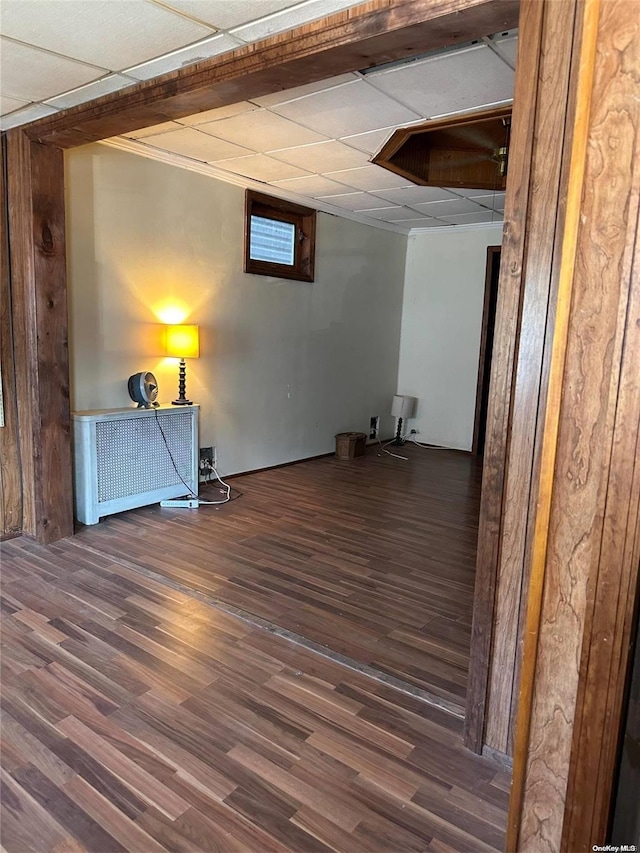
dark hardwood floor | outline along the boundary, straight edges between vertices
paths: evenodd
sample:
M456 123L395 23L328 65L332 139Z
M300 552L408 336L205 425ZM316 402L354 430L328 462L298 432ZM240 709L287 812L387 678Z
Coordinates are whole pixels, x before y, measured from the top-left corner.
M232 479L232 484L243 492L243 498L223 507L202 507L197 511L161 509L155 506L109 518L78 533L77 542L150 569L231 606L256 615L358 661L399 678L443 699L462 716L468 669L481 468L478 459L459 452L426 450L408 444L403 450L409 462L381 456L371 447L366 457L345 463L330 457Z
M350 465L327 459L235 479L245 496L224 507L177 512L148 508L113 518L70 539L45 547L23 539L2 543L2 849L10 853L93 853L167 851L237 853L403 853L407 851L478 851L502 849L510 775L491 760L471 754L462 745L459 718L228 613L189 590L190 586L375 662L416 682L424 660L445 684L464 684L478 481L473 460L454 453L424 453L412 448L410 466L371 456ZM448 476L437 496L435 477ZM446 676L451 662L462 677Z

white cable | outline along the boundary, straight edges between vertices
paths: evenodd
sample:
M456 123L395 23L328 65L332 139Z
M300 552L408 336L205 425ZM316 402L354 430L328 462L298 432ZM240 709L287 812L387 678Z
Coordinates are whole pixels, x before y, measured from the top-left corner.
M211 463L208 463L207 470L214 473L217 479L226 490L226 497L220 501L206 501L199 498L199 505L219 505L227 503L231 500L230 495L231 487L227 483L223 481L216 469Z
M408 462L408 457L397 454L390 451L385 448L393 443L395 439L390 440L383 445L380 440L379 435L377 438L380 446L380 450L377 455L380 456L382 452L392 457L400 459Z
M415 438L415 434L410 432L402 438L411 442L417 446L426 449L442 451L449 450L452 448L450 448L440 446L436 446L420 442Z

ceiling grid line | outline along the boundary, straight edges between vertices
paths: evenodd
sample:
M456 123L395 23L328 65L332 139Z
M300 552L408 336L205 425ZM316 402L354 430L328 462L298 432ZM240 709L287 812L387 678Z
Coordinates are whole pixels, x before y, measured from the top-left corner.
M492 35L454 48L313 83L133 132L115 143L121 148L199 171L236 184L256 186L341 216L407 233L426 228L483 226L503 218L504 193L423 186L370 162L397 128L406 128L445 115L456 115L507 102L512 98L517 36L514 31ZM360 0L118 0L2 0L0 76L4 130L137 83L340 10L359 5Z

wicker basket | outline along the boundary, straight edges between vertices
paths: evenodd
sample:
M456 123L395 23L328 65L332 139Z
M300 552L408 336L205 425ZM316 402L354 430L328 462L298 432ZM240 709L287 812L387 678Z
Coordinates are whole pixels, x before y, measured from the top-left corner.
M345 432L336 434L336 448L335 453L338 458L342 460L348 460L365 455L366 449L366 434L359 432Z

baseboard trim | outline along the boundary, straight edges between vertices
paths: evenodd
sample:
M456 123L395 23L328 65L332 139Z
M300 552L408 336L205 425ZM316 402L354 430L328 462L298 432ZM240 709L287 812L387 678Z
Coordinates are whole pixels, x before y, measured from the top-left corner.
M279 469L291 466L299 463L317 460L335 455L335 451L325 453L293 460L286 462L243 471L224 475L224 479L232 479L238 477L247 476L253 474Z

